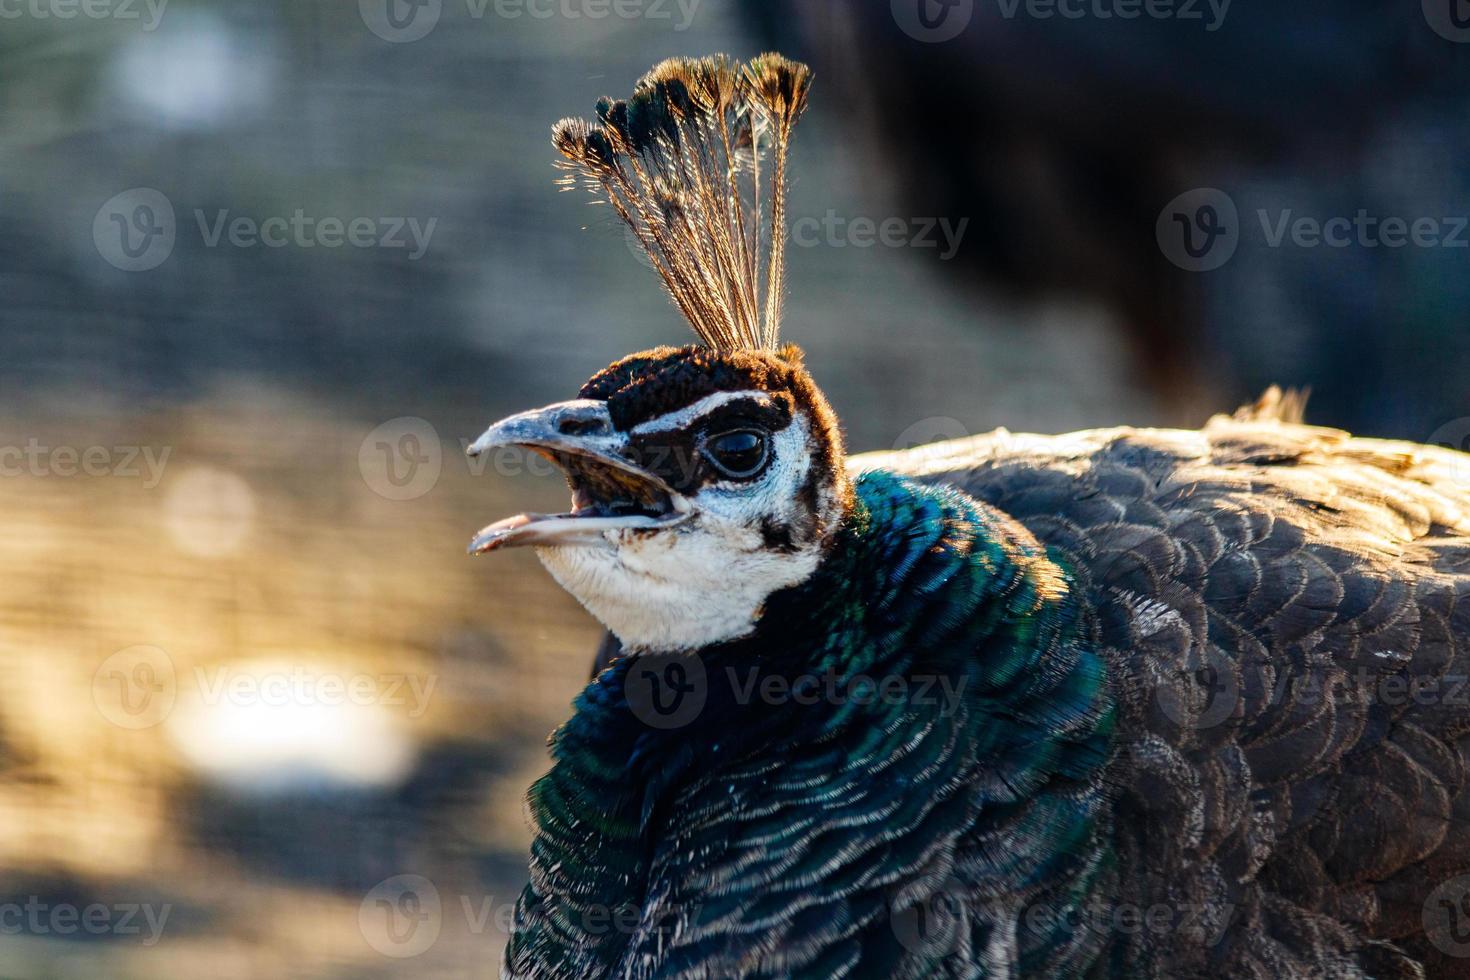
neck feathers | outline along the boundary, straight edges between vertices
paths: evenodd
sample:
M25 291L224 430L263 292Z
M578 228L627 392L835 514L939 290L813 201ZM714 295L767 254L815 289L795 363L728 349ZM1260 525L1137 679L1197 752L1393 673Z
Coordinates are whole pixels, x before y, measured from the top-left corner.
M1013 807L1058 779L1097 787L1108 752L1111 716L1102 661L1085 645L1089 615L1067 575L1020 525L960 493L921 487L887 473L871 471L856 481L854 507L823 566L807 583L773 596L758 631L738 641L665 658L624 657L602 673L578 699L576 713L553 738L554 769L531 790L531 810L537 825L531 877L510 955L609 965L624 955L629 936L618 932L566 935L552 924L591 908L646 909L650 896L649 855L659 850L701 852L696 828L708 808L760 817L764 804L722 783L721 768L769 759L779 770L815 754L836 753L830 773L923 766L903 780L921 798L966 784L984 787L975 797L955 800L958 829L980 827L989 809ZM700 708L666 729L651 718L645 670L665 681L666 702L680 682ZM1015 888L1062 873L1038 846L1036 858L1012 856L1011 866L993 871ZM821 785L808 790L834 821L875 819L842 808L875 805L866 795L825 799ZM1072 806L1060 831L1084 840L1093 832L1093 809ZM937 766L947 789L923 787ZM887 833L903 832L899 815L888 816ZM757 780L749 793L773 791Z

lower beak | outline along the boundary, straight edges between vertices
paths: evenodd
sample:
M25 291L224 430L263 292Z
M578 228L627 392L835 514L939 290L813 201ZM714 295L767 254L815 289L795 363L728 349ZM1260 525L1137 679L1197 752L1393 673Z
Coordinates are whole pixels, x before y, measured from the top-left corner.
M613 426L605 402L578 399L515 415L494 424L466 450L471 457L501 447L515 447L539 453L564 470L573 489L573 511L560 514L521 514L489 524L472 539L468 550L472 556L511 547L613 547L609 532L669 527L687 518L691 509L689 501L657 476L629 462L621 453L627 441Z

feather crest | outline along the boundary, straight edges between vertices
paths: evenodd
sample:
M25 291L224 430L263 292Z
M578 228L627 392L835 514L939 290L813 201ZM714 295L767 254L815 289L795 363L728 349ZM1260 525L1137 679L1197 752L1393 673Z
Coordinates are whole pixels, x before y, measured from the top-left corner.
M562 155L563 187L582 186L613 208L648 256L674 303L706 345L722 350L778 348L785 269L787 159L793 129L806 107L811 69L776 54L763 54L742 65L723 55L667 59L641 78L629 100L600 99L596 106L597 122L568 118L553 127L553 145ZM762 159L769 157L773 163L763 174Z

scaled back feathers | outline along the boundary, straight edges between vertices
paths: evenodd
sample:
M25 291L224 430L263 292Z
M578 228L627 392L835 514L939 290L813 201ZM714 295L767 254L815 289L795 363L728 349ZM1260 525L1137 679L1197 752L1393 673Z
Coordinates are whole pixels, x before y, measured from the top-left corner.
M564 187L582 184L600 200L610 204L649 257L671 298L704 343L718 350L777 349L784 283L787 159L792 130L806 106L811 70L778 54L763 54L742 65L723 55L665 60L640 79L630 100L599 99L597 123L568 117L553 127L553 144L563 156Z

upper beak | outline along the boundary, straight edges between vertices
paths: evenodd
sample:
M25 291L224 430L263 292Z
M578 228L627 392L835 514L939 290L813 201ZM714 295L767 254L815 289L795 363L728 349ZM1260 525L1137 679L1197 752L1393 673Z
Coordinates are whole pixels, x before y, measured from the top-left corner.
M480 531L468 546L472 555L509 547L532 545L541 546L610 545L605 532L630 528L666 526L684 518L691 510L688 500L659 477L635 465L622 454L627 438L614 428L605 401L573 400L514 415L493 424L465 451L472 457L499 447L521 447L546 456L584 486L576 488L573 512L559 515L523 514L493 523ZM658 513L617 513L599 508L599 496L625 498Z

